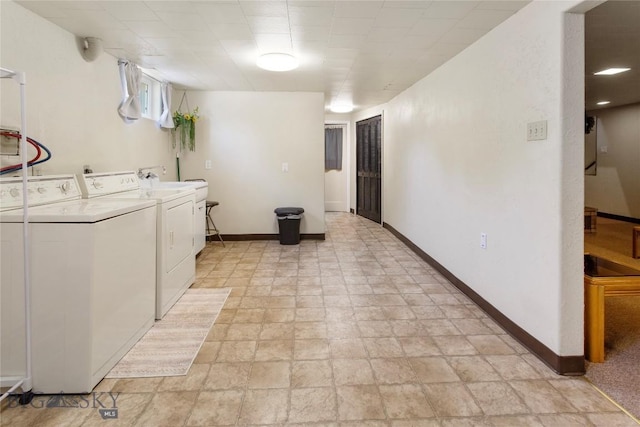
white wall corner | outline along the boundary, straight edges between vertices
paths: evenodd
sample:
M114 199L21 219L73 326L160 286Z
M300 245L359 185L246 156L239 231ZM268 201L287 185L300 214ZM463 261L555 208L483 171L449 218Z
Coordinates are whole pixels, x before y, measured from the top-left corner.
M560 119L562 171L561 178L561 242L560 263L561 275L560 290L558 339L559 343L558 354L564 356L582 355L584 351L584 321L583 258L584 248L583 225L584 189L584 72L585 61L584 50L584 14L576 13L563 13L561 113Z

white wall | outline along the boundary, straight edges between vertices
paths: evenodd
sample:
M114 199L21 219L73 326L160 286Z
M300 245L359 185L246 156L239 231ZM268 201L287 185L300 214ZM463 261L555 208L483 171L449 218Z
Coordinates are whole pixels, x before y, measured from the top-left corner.
M199 107L201 120L196 125L196 151L181 153L181 178L205 178L209 184L209 199L221 202L213 211L216 224L223 234L266 234L277 233L277 222L273 209L284 206L300 206L306 210L301 225L301 233L324 233L324 97L323 93L251 92L187 92L191 108ZM212 160L212 169L204 169L206 159ZM282 172L282 163L288 163L289 173Z
M587 206L595 207L603 212L640 219L640 103L616 108L603 109L589 112L589 115L597 116L597 176L585 176L585 202Z
M583 160L583 75L572 70L583 70L583 16L562 13L577 2L533 2L457 56L382 107L384 114L384 220L410 239L509 318L556 353L563 356L583 354L582 242ZM548 137L546 141L526 142L526 122L548 121ZM480 235L488 233L488 249L480 249ZM371 113L354 116L354 122Z
M132 125L123 123L116 111L121 99L117 59L107 54L102 54L95 62L89 63L82 58L73 35L11 1L1 1L0 5L1 25L0 63L2 67L26 72L27 83L28 135L48 147L53 153L52 159L38 166L42 174L81 173L83 164L90 164L95 171L135 169L145 165L166 164L171 176L175 176L175 163L167 133L158 129L153 121L142 119ZM0 125L16 128L20 127L18 86L12 81L2 79ZM3 166L20 162L20 158L1 156L0 161Z

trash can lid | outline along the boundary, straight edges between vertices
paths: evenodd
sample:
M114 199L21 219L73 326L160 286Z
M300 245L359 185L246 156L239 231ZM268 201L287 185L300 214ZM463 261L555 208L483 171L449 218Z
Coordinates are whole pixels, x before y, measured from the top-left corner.
M304 209L300 207L279 207L274 210L274 213L279 216L292 215L299 215L303 213Z

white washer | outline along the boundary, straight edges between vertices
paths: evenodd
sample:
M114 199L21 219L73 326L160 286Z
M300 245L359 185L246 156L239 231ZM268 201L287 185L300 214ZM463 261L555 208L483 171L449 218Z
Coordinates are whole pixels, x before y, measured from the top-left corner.
M156 263L157 267L156 282L156 319L161 319L182 295L195 281L195 240L194 236L195 200L195 191L192 187L176 190L168 189L162 190L140 189L138 178L134 171L98 173L80 175L80 180L83 196L95 200L100 199L151 200L157 203Z
M32 373L34 393L88 393L153 324L155 316L155 241L156 204L150 201L138 200L83 200L76 178L72 175L31 177L28 183L31 262ZM0 208L2 279L1 317L2 375L21 375L26 371L24 344L24 298L21 178L0 179Z

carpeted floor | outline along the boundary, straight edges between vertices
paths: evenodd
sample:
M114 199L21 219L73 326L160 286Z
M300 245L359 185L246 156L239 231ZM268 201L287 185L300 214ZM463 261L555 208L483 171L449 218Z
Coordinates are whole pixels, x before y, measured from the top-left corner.
M230 288L218 289L188 289L185 293L167 313L162 320L156 322L153 326L118 363L105 378L135 378L186 375L212 326L219 314L230 292Z
M605 363L587 363L586 377L595 385L636 417L640 419L640 297L607 297L605 301ZM585 234L585 251L598 255L635 268L640 265L640 260L635 260L630 257L631 247L631 229L635 224L598 217L598 233Z
M640 419L640 297L608 297L605 301L606 322L605 329L605 343L606 357L604 363L588 363L586 377L599 388L636 417Z

